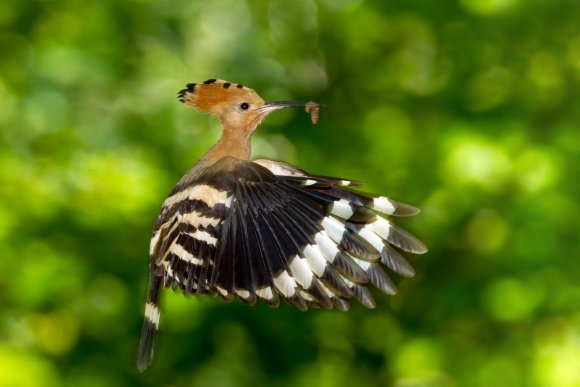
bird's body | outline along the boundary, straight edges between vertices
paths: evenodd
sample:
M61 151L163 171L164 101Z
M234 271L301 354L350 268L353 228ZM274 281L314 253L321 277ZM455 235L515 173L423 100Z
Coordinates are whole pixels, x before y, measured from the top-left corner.
M178 94L182 102L219 117L223 127L222 137L201 158L177 184L164 202L153 231L150 250L150 281L144 323L138 357L138 369L143 370L152 362L154 337L159 325L158 297L161 287L180 289L186 294L217 295L227 300L237 298L253 306L259 299L276 308L282 299L304 311L310 306L348 310L347 298L355 298L366 307L373 308L376 304L366 285L370 283L389 295L396 292L395 286L380 264L404 276L413 276L414 270L395 248L414 253L423 253L427 250L421 242L386 219L386 215L409 216L419 212L414 207L382 197L371 197L344 187L361 185L349 180L312 175L289 164L268 160L249 160L251 135L264 117L270 112L281 108L306 106L314 121L318 119L319 106L291 101L265 103L253 90L225 81L212 79L200 84L190 84Z

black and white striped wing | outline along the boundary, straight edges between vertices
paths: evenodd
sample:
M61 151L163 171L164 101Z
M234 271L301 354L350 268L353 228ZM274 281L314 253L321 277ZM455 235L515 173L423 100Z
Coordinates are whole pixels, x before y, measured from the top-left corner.
M162 277L164 286L182 289L185 293L204 294L217 294L228 300L237 297L250 305L261 299L271 306L278 306L280 297L302 310L315 306L348 310L348 304L345 300L353 297L367 307L375 307L375 302L366 285L370 283L386 293L394 294L397 288L381 266L405 276L413 276L414 270L395 248L412 253L423 253L427 250L419 240L393 225L384 215L408 216L418 212L415 208L383 197L373 198L342 187L356 183L340 179L312 176L290 165L263 160L251 162L226 157L207 169L198 177L186 185L178 186L166 200L154 231L151 246L152 265L156 276Z

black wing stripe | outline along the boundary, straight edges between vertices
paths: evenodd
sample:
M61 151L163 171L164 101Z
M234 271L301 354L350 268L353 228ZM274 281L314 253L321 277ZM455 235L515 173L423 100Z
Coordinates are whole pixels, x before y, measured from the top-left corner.
M397 250L390 246L386 245L381 255L381 262L390 269L399 274L406 277L411 277L415 275L415 271L409 263Z
M247 258L252 276L252 284L254 289L259 289L272 286L270 278L271 278L266 262L265 251L260 243L255 227L253 216L247 211L243 213L238 213L238 217L237 221L244 222L243 215L246 220L246 227L243 228L246 245L245 254ZM250 200L246 197L245 188L242 186L242 191L240 198L244 200Z
M273 284L283 296L287 299L294 297L296 290L296 283L288 274L285 267L284 257L280 255L280 249L275 235L272 231L268 217L263 215L259 209L259 203L256 202L257 198L250 195L246 197L248 206L254 206L256 213L248 212L254 221L254 226L259 239L261 242L263 250L267 255L265 261L269 270L270 275L273 281Z
M347 311L350 309L350 306L348 302L342 299L338 298L334 298L332 299L334 307L337 309L337 310L346 312Z
M307 218L312 222L313 228L307 230L311 233L318 229L320 221L325 217L327 211L326 209L328 204L317 201L306 193L305 190L291 185L286 186L290 188L289 195L289 199L286 204L286 207L292 207L294 214L300 216L297 218Z
M370 282L376 287L380 290L387 294L393 295L397 293L397 288L395 284L389 276L385 272L378 263L372 263L367 271L370 276Z
M237 257L234 262L234 279L233 281L234 291L240 298L244 302L250 305L254 305L256 302L256 296L254 290L253 270L250 261L252 254L248 249L247 224L246 227L242 227L240 231L240 249L237 253ZM236 212L237 217L236 221L240 222L242 218L241 210Z
M187 294L191 294L197 285L196 286L195 280L194 273L197 267L197 265L188 265L187 270L184 287L183 289L186 295Z
M176 221L175 221L170 228L164 230L164 236L161 242L159 249L159 255L157 258L159 262L164 261L169 252L169 249L179 234L179 228L180 224Z
M352 290L335 270L335 269L330 266L327 266L326 270L320 278L320 281L335 295L342 297L350 298L353 294Z
M250 255L251 267L253 273L253 277L255 281L255 294L266 302L271 307L279 307L279 299L278 294L274 289L272 282L272 276L268 267L265 246L263 241L261 240L257 225L252 211L248 211L245 215L247 220L246 224L247 226L248 245L248 250L255 253ZM245 200L251 200L243 194L239 198Z
M369 207L373 204L374 200L372 197L356 192L343 188L334 186L324 190L317 189L316 191L321 193L324 195L328 195L333 197L337 199L343 199L356 205L360 207Z
M335 257L333 263L333 267L343 276L347 279L357 283L365 283L369 281L369 277L367 273L357 264L352 259L352 258L345 253L339 252Z
M361 304L370 309L374 309L376 307L376 303L369 289L363 286L354 284L356 285L353 286L354 296Z
M192 271L192 275L187 277L194 283L185 287L190 287L195 290L195 294L204 294L210 291L210 285L207 276L208 271L212 268L215 263L216 257L215 259L216 249L212 249L211 252L215 255L210 255L209 246L204 244L200 246L201 248L198 253L198 257L202 260L202 264L192 265L193 269L188 268L188 271Z
M291 253L287 238L282 238L276 231L281 231L284 229L279 227L275 222L277 220L273 217L268 215L263 209L267 204L262 205L264 206L258 208L255 214L255 219L260 221L262 227L258 230L263 241L268 241L269 243L264 251L269 252L276 252L266 257L268 265L271 275L275 277L282 273L286 268L285 260ZM268 198L252 189L251 195L248 195L248 199L252 198L256 200L260 199L265 203Z
M318 280L314 279L310 287L303 293L312 297L314 299L307 304L314 307L319 306L325 309L333 309L333 304L332 299L326 292L321 284Z
M219 295L225 298L231 297L233 290L233 263L236 259L235 254L237 250L240 236L238 228L238 223L234 221L237 209L233 208L228 219L224 224L222 237L221 239L226 242L221 244L220 249L215 256L215 261L211 270L206 274L209 280L210 289L215 289Z
M390 223L390 231L387 239L388 242L404 251L417 254L424 254L427 250L426 246L419 240L415 237L406 231Z
M178 273L176 273L174 269L178 267L178 266L182 261L180 257L174 254L169 254L169 268L170 268L173 275L170 277L168 286L171 286L174 291L180 286L181 280L179 277Z

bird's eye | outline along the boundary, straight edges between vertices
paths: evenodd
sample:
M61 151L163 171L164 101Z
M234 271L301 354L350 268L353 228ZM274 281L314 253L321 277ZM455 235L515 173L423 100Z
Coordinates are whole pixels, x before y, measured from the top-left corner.
M247 102L244 102L240 104L240 108L243 110L248 110L250 106Z

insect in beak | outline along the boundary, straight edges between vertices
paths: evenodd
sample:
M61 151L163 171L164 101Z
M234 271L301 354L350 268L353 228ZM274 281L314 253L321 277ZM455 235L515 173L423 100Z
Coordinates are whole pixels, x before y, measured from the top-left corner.
M273 101L271 102L267 102L263 105L255 109L257 111L263 113L268 113L272 111L286 108L301 107L305 107L308 102L300 101Z
M265 114L269 113L275 110L283 109L288 108L297 108L295 107L305 108L306 112L311 114L312 123L316 124L318 121L320 113L320 104L311 101L307 102L301 101L274 101L272 102L267 102L263 105L255 109L255 111Z

